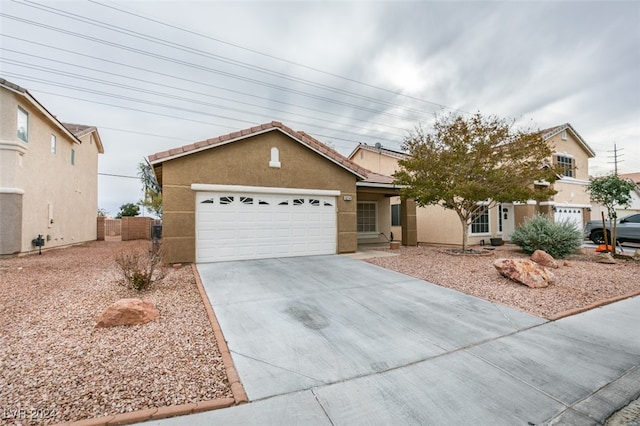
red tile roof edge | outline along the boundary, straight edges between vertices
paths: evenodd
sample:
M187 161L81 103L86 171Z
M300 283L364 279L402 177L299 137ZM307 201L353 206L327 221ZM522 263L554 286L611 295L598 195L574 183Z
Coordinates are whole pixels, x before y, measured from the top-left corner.
M365 168L358 165L328 146L303 131L296 131L280 122L276 121L271 121L270 123L266 123L246 129L218 136L210 139L155 153L148 156L149 161L153 162L178 155L184 155L218 145L234 139L241 139L259 133L273 129L278 129L306 145L310 148L365 179L372 172Z

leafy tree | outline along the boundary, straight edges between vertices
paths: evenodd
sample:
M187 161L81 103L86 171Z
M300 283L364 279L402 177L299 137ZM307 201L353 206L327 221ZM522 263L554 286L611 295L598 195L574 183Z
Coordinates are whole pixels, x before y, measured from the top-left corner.
M97 213L97 214L99 217L103 217L108 216L108 212L103 208L98 208Z
M138 176L141 180L143 186L144 198L139 203L139 205L149 209L158 217L162 217L162 203L161 188L157 181L151 165L146 161L138 164Z
M147 191L144 199L139 202L138 204L146 208L152 212L158 217L161 218L162 216L162 193L155 193Z
M616 251L615 243L617 235L617 220L616 206L623 207L629 207L632 201L631 192L635 186L633 182L619 177L615 175L609 175L592 179L588 185L587 190L590 194L592 200L599 204L603 205L607 210L607 215L612 225L612 238L609 242L612 246L613 255Z
M116 216L116 218L128 217L133 216L138 216L140 213L139 206L135 204L131 203L127 203L120 206L120 210Z
M399 161L400 169L395 175L396 184L405 186L402 192L403 197L414 198L418 206L440 205L457 213L463 230L462 249L467 249L469 227L474 218L501 202L526 201L530 199L543 200L556 193L550 185L534 185L535 180L553 183L558 177L559 169L551 164L552 149L542 138L540 133L514 129L513 124L495 116L484 116L479 112L467 118L456 114L441 116L436 119L432 133L426 133L420 126L404 140L403 147L411 157Z

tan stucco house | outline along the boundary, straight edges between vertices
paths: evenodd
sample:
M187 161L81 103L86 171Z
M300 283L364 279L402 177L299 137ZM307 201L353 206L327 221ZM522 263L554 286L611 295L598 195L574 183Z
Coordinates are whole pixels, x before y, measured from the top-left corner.
M400 194L391 176L372 172L358 165L304 132L295 131L279 122L273 122L148 156L163 192L163 243L166 262L208 262L355 252L358 244L389 241L390 236L390 197ZM415 205L404 203L403 215L406 223L415 223ZM405 244L415 243L415 225L406 227Z
M25 253L38 249L32 242L40 235L44 241L44 248L62 246L96 239L98 154L105 152L96 127L62 123L31 95L27 90L4 79L0 80L0 255Z
M595 156L595 153L569 123L540 131L543 138L553 148L554 154L551 162L564 166L563 175L553 184L558 193L549 200L538 203L532 200L526 203L504 203L496 206L477 218L469 228L469 244L478 244L483 241L488 244L491 237L498 236L508 241L515 228L536 212L548 214L557 221L566 219L574 222L577 228L582 229L584 222L590 220L591 203L586 188L588 184L588 161ZM417 242L422 243L456 245L462 242L462 232L459 219L456 213L439 206L425 206L416 209L417 225ZM398 160L406 158L406 153L388 149L378 145L359 144L349 156L352 161L361 166L377 172L391 174L398 170ZM398 218L393 224L392 231L397 234L404 224L395 213L399 199L391 199L393 219Z

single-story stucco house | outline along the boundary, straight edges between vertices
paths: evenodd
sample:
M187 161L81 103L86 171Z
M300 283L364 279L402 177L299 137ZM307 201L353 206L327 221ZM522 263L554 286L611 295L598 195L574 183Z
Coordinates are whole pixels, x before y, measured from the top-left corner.
M208 262L355 252L359 244L390 241L390 197L399 195L399 189L393 183L392 177L372 172L358 165L306 133L293 130L279 122L272 122L240 131L154 154L148 157L163 193L163 243L166 262ZM416 245L415 204L411 201L403 202L403 245Z

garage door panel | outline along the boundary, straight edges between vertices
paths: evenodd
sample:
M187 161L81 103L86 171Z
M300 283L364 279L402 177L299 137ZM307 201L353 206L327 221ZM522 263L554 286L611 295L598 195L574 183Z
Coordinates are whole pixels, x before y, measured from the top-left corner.
M336 253L337 239L336 197L322 196L269 194L200 192L196 194L196 262L204 262L324 254Z

